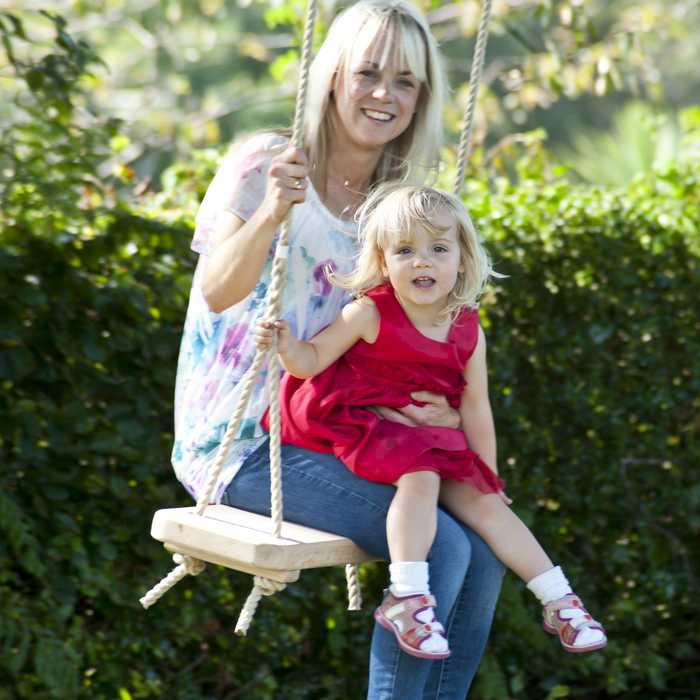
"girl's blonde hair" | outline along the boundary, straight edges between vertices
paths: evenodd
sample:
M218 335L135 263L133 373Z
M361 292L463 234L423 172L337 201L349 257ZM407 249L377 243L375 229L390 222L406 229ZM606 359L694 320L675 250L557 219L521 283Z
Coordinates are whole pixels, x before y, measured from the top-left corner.
M411 232L417 223L435 236L443 235L446 228L435 223L441 213L451 215L457 228L457 238L463 272L458 273L456 284L448 296L446 305L440 316L440 321L454 319L463 308L475 308L480 297L490 277L501 277L493 270L489 256L482 244L464 205L456 196L430 187L389 182L374 189L358 212L360 247L354 270L348 275L333 273L330 277L335 284L359 296L374 287L387 281L384 272L384 252L400 242L411 240Z
M410 176L412 180L422 182L429 170L436 167L443 138L442 111L446 85L437 45L426 20L415 7L405 0L360 0L339 14L330 26L328 33L311 66L305 126L305 139L316 181L325 184L328 142L331 137L329 106L335 78L349 81L354 58L362 54L381 37L379 67L383 68L387 61L394 57L409 69L421 84L421 92L414 117L406 130L393 141L386 145L374 175L373 182L405 179Z

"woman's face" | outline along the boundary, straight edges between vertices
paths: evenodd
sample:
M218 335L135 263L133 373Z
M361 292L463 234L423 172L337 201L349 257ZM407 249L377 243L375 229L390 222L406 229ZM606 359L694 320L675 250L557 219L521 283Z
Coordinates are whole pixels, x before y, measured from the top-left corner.
M334 132L333 137L341 139L348 144L361 149L380 150L406 130L412 120L422 88L421 84L406 65L400 65L395 55L387 60L383 68L379 67L381 39L377 39L362 55L355 57L349 68L347 81L340 75L336 77L334 88L335 99L332 103Z

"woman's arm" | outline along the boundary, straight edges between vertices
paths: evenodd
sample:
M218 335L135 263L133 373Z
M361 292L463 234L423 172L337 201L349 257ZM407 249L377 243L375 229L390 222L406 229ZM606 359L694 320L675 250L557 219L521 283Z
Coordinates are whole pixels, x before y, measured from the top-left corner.
M373 343L376 339L379 328L379 314L373 302L366 297L347 304L333 322L309 341L300 341L292 335L287 322L281 320L271 323L261 321L256 330L256 344L263 349L270 347L273 334L277 332L277 349L283 367L291 374L299 378L308 378L320 373L341 356L360 339Z
M264 201L247 222L230 211L221 212L218 218L214 235L213 250L209 257L202 283L202 292L210 309L215 312L221 312L245 298L256 285L268 256L275 231L283 220L292 204L305 201L308 167L305 153L297 149L289 148L271 161Z
M460 408L462 427L466 435L470 448L477 453L496 474L498 473L497 462L496 436L494 423L488 393L488 381L486 355L486 341L483 331L479 326L479 333L476 347L465 369L465 377L467 385L463 393Z

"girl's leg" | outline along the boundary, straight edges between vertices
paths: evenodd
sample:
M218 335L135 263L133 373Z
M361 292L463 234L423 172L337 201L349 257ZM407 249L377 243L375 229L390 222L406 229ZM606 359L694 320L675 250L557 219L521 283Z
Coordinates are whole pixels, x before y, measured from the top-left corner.
M605 633L601 625L593 620L573 592L561 568L555 567L533 534L497 494L483 494L469 484L449 481L442 484L440 501L462 521L480 534L503 563L510 568L523 580L544 606L545 626L547 630L560 636L560 640L567 651L591 651L607 645Z
M532 533L509 507L494 493L484 494L469 484L453 481L446 481L441 485L440 502L461 521L476 531L489 545L497 557L526 583L535 577L553 568L552 562Z
M290 446L282 446L285 519L312 527L329 530L350 538L371 555L387 559L389 554L385 528L388 509L395 492L395 487L366 481L355 476L336 457ZM442 510L438 510L436 535L428 557L431 574L431 588L438 601L438 616L450 623L448 631L453 648L450 683L467 689L478 665L489 631L500 579L500 566L494 558L487 556L476 560L470 569L471 545L463 526ZM429 673L432 687L442 686L445 662L429 661L410 656L400 651L392 634L375 624L370 656L368 700L461 700L465 694L424 695ZM224 495L222 503L264 514L270 513L269 468L265 444L248 459ZM459 610L452 610L459 596ZM456 661L465 659L469 662L461 666ZM490 565L481 570L482 562ZM470 572L465 585L468 567Z
M443 626L435 617L435 602L431 597L427 556L434 539L437 525L437 502L440 489L440 476L430 470L403 474L396 483L397 490L387 514L387 536L391 560L390 573L391 584L374 615L378 623L393 632L400 647L408 654L423 658L444 658L450 654Z
M389 508L386 525L391 562L412 561L425 561L435 536L437 524L437 504L441 481L438 474L428 471L423 471L404 474L396 483L396 493Z

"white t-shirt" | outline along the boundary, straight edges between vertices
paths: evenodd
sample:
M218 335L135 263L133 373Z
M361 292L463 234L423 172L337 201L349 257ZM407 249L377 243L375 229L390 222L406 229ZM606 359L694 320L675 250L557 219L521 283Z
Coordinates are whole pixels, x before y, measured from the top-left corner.
M243 376L252 362L256 349L252 333L265 308L265 299L270 282L274 241L258 283L245 299L221 313L210 312L202 295L201 283L217 218L227 208L247 221L263 201L270 161L287 143L286 137L263 132L234 147L224 159L204 198L197 216L192 248L200 254L193 282L178 363L175 397L175 437L172 460L177 477L196 499L205 485L207 471L214 463L219 445L238 402ZM293 333L303 339L308 339L332 322L348 299L347 294L329 283L324 272L327 266L345 273L352 269L357 249L356 224L331 215L309 182L305 203L293 207L289 238L288 274L282 300L282 318L289 322ZM259 420L269 404L264 389L266 371L262 370L257 378L238 433L230 448L212 499L217 503L244 461L266 438Z

